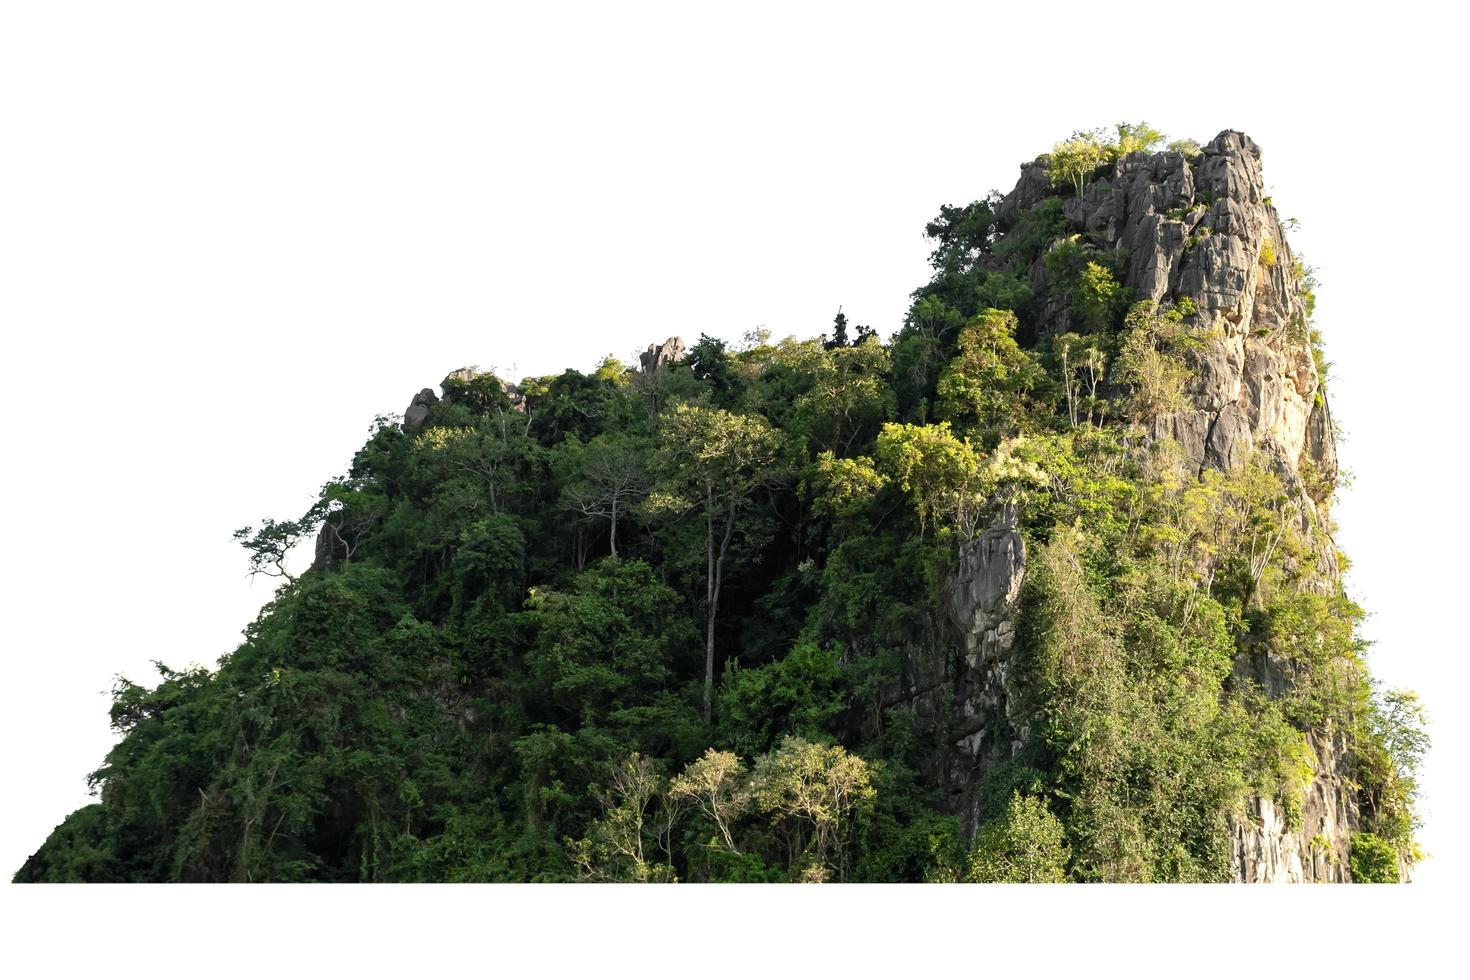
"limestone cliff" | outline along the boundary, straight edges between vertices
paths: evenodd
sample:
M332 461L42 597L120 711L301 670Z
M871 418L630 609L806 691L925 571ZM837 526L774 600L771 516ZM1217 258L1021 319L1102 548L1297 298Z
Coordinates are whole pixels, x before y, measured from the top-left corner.
M1248 136L1226 130L1193 157L1177 151L1127 154L1063 206L1068 230L1121 253L1132 298L1172 304L1188 313L1187 322L1213 329L1211 343L1193 356L1185 408L1152 423L1149 436L1176 440L1194 467L1229 469L1254 450L1268 455L1299 498L1303 521L1323 527L1337 468L1333 425L1307 326L1309 303L1280 218L1262 188L1262 152ZM935 726L946 743L944 773L952 806L967 834L974 831L979 783L994 764L1011 756L1028 736L1011 716L1007 673L1014 646L1026 551L1018 532L1001 525L961 549L957 571L946 586L944 621L951 630L936 648L914 647L915 675L946 674L950 700ZM1268 799L1248 796L1232 819L1231 874L1239 881L1341 881L1347 879L1349 836L1360 826L1357 804L1347 776L1346 741L1339 736L1311 735L1315 775L1305 793L1300 820L1287 820ZM1014 228L1026 213L1056 193L1043 161L1024 165L1017 186L995 207L1001 232ZM1235 670L1277 696L1290 681L1267 653L1242 657ZM1041 332L1068 330L1073 317L1065 295L1047 300L1040 313ZM1337 587L1338 565L1330 540L1317 554L1317 585L1324 590ZM1037 295L1047 296L1047 265L1038 258L1027 271Z

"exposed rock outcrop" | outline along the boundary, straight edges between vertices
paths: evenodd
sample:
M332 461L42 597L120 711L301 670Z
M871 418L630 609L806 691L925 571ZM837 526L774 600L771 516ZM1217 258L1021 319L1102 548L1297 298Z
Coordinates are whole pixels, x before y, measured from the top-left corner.
M1008 670L1015 642L1018 605L1024 574L1025 550L1022 537L1012 525L993 528L960 549L958 569L945 585L947 621L960 634L959 660L954 664L955 692L949 736L949 788L965 834L972 834L978 822L980 782L988 768L1008 758L1026 738L1026 730L1014 722L1009 711Z
M1294 471L1305 450L1320 469L1336 469L1327 414L1311 423L1320 383L1307 332L1305 303L1281 222L1263 188L1260 148L1242 132L1224 131L1192 160L1179 152L1130 153L1088 186L1082 197L1065 199L1063 211L1071 231L1126 257L1124 283L1135 299L1175 303L1192 311L1190 322L1218 331L1216 339L1196 355L1188 408L1157 423L1155 435L1176 438L1198 465L1226 467L1240 461L1253 447L1268 451ZM1002 228L1008 228L1052 191L1041 164L1025 165L1017 185L996 210ZM1071 329L1068 304L1055 302L1042 310L1042 331ZM1045 265L1039 262L1030 271L1035 285L1045 285ZM1308 429L1315 424L1317 437L1308 439Z
M686 351L684 341L679 337L671 337L662 344L650 344L647 350L640 355L641 370L646 374L653 374L663 368L684 358Z
M946 810L959 816L966 837L973 834L979 821L982 783L988 770L1009 758L1025 739L1025 731L1013 722L1009 708L1008 685L1011 656L1015 647L1018 606L1024 575L1025 549L1021 534L1010 524L992 528L961 548L958 568L945 582L943 607L927 617L922 628L902 638L901 672L880 693L883 708L904 704L913 712L917 729L932 749L925 764L926 777L947 793Z
M1249 883L1348 882L1350 836L1361 824L1354 788L1348 776L1348 751L1344 736L1327 739L1311 734L1307 739L1317 761L1315 776L1304 791L1299 813L1287 813L1271 799L1251 794L1246 800L1243 812L1231 819L1231 875L1235 880Z
M1262 187L1260 148L1243 133L1225 131L1192 159L1179 152L1131 153L1062 205L1070 232L1124 256L1125 281L1134 299L1177 304L1189 323L1214 331L1212 341L1194 355L1185 409L1153 423L1152 437L1176 439L1196 468L1232 469L1254 451L1266 452L1302 499L1303 518L1322 526L1338 466L1331 416L1311 347L1305 299L1281 223ZM1011 716L1006 677L1014 649L1025 553L1019 533L1005 526L991 530L960 550L958 570L945 586L944 617L953 632L935 637L943 651L911 647L910 671L916 678L945 669L948 703L938 704L932 676L913 705L920 714L943 713L948 723L944 772L952 807L968 836L977 826L980 784L988 770L1016 753L1028 734ZM1300 812L1285 813L1272 800L1250 795L1231 823L1231 874L1238 881L1347 881L1349 840L1360 822L1344 737L1311 735L1314 776L1302 792ZM1055 192L1041 162L1026 164L1014 189L995 208L1003 232ZM1237 675L1256 679L1269 696L1281 696L1291 681L1270 659L1237 664ZM1041 333L1071 329L1069 303L1049 301L1040 309ZM1336 553L1319 556L1317 576L1322 590L1337 587ZM1038 295L1044 295L1047 271L1039 259L1028 271Z
M421 428L426 421L433 406L439 402L439 398L432 389L424 388L414 396L405 412L402 427L406 433Z

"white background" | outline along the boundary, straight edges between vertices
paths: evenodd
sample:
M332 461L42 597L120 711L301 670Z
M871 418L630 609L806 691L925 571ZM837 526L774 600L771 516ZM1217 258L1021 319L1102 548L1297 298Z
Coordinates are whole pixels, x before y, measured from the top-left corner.
M1433 720L1419 889L1374 914L1379 928L1465 877L1466 670L1462 428L1466 355L1462 27L1435 5L1178 4L732 5L49 2L0 7L0 385L10 409L0 488L3 504L0 873L9 876L68 812L87 802L84 778L110 747L106 692L117 673L148 680L151 661L209 664L233 647L272 585L249 581L232 529L265 516L295 516L324 480L344 470L377 412L402 412L413 392L467 363L518 375L589 367L672 335L735 338L755 326L808 337L827 328L837 307L889 336L926 273L923 227L943 203L964 203L1015 183L1018 165L1076 129L1138 118L1204 143L1225 127L1244 129L1263 147L1267 184L1281 213L1303 221L1291 244L1320 270L1318 322L1326 338L1343 462L1357 477L1337 506L1352 593L1369 609L1375 673L1422 693ZM3 899L36 936L68 936L67 909L136 940L156 903L184 921L266 902L193 891L64 892L3 888ZM1024 938L1029 918L977 891L903 891L903 906L952 916L961 895ZM1119 915L1121 894L1167 918L1176 903L1097 888L1089 915ZM444 894L387 890L377 902L444 906ZM492 920L532 906L478 890ZM1334 897L1336 921L1388 901ZM343 917L298 892L271 891L271 900ZM802 913L828 923L846 903L807 902ZM1203 907L1242 903L1218 891L1188 893ZM1294 921L1327 914L1301 890ZM699 908L746 901L700 893Z

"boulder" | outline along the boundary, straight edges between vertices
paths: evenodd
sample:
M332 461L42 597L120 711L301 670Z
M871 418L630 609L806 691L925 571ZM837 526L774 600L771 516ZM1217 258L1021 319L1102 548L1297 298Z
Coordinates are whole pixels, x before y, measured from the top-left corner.
M414 396L404 414L404 420L402 426L403 432L410 432L422 427L427 419L432 407L438 403L439 399L432 389L424 388Z
M640 355L641 370L646 374L653 374L673 363L683 359L686 351L684 341L678 336L667 339L663 344L650 344L647 350Z

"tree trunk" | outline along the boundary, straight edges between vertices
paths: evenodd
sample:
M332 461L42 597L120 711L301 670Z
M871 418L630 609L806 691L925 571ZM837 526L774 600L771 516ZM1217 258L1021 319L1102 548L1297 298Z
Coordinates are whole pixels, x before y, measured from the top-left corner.
M738 501L735 491L730 491L728 507L721 539L717 551L715 545L714 501L712 488L707 484L707 508L708 586L707 592L708 606L706 645L706 672L704 696L705 724L712 724L712 698L715 644L715 628L723 574L723 565L733 537Z
M713 487L707 482L706 487L707 554L707 617L706 640L706 667L703 697L704 720L707 727L712 721L712 699L714 648L714 631L718 593L715 577L716 573Z
M609 542L610 544L610 554L613 559L617 558L616 538L618 493L614 492L612 496L611 503Z

